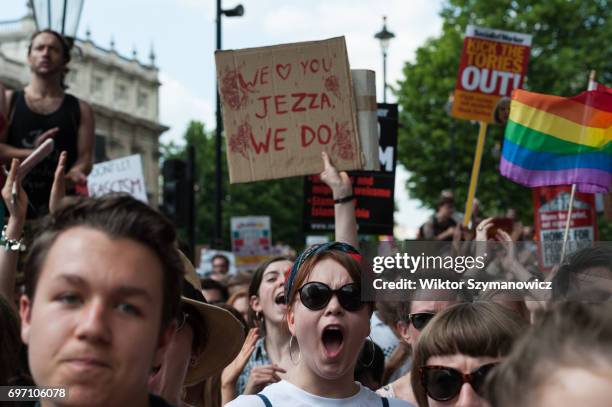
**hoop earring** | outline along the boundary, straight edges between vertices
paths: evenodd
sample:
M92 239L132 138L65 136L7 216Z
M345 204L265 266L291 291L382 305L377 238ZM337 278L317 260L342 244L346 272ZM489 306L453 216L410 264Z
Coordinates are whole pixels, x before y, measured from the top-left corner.
M298 350L299 354L297 362L295 361L294 360L292 349L293 347L293 342L294 336L292 335L289 342L289 354L291 361L294 365L298 365L300 363L301 359L301 352L299 349L299 343L298 346Z
M375 345L370 335L368 335L368 337L366 340L367 342L368 340L371 345L371 350L372 356L370 361L366 364L361 361L362 365L367 368L371 367L374 361L375 357Z

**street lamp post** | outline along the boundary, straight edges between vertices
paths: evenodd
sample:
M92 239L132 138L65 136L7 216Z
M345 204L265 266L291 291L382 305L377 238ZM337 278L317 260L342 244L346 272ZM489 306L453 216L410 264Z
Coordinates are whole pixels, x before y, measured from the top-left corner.
M221 207L222 195L222 173L221 169L222 163L222 153L221 149L222 141L222 130L223 132L220 103L220 98L217 85L216 94L216 131L215 178L215 223L213 247L221 248L222 244L222 211ZM221 0L217 0L216 15L216 50L222 50L221 37L221 19L223 15L230 17L241 17L244 13L244 8L241 4L231 9L222 9Z
M387 91L386 68L386 64L387 52L389 45L390 40L396 36L393 33L387 30L386 23L386 16L383 16L383 26L381 31L375 34L374 38L379 39L383 57L383 102L386 103L387 101L386 97Z
M60 33L72 42L76 36L82 10L84 0L29 0L29 4L33 12L37 30L40 31L46 29L50 29Z

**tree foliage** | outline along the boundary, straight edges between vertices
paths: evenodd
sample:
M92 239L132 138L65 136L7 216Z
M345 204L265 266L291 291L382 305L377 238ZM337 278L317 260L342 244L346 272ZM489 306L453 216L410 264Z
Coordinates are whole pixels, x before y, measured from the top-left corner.
M444 109L450 95L454 88L465 29L468 24L533 34L533 42L525 88L538 92L559 95L572 95L586 89L589 70L596 70L598 80L612 87L612 48L607 45L612 37L612 0L550 0L545 2L520 0L448 0L442 8L443 30L440 36L429 40L417 50L415 62L406 62L403 71L404 79L399 81L396 88L403 127L400 131L399 159L411 173L407 185L410 195L433 207L442 189L454 188L457 204L461 206L466 199L478 130L477 124L451 118ZM498 126L489 126L478 187L477 195L486 214L494 215L511 206L517 208L523 220L531 223L533 219L531 194L530 189L514 183L499 175L498 166L504 130Z
M224 196L222 202L223 232L223 245L225 249L231 248L230 235L230 218L234 216L267 215L271 217L271 230L273 242L283 241L295 248L302 248L304 239L302 228L302 206L303 186L301 178L294 178L230 185L225 154L225 147L223 143L222 155L223 171L222 175ZM191 144L195 147L196 163L196 234L197 244L212 244L214 235L215 209L215 143L214 132L206 132L204 124L197 121L191 121L187 129L184 138L187 145ZM177 158L185 159L187 150L172 143L162 146L162 159Z

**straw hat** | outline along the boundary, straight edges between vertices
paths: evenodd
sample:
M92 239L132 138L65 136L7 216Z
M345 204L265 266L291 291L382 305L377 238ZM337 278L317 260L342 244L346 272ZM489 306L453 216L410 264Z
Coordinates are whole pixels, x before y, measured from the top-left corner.
M228 365L238 354L244 341L244 330L242 325L229 311L213 305L208 304L201 293L201 284L193 266L184 254L179 251L185 271L184 285L180 303L189 305L197 311L204 322L207 335L206 341L201 347L197 362L188 370L184 385L189 386L199 383L207 378L221 373L222 369Z

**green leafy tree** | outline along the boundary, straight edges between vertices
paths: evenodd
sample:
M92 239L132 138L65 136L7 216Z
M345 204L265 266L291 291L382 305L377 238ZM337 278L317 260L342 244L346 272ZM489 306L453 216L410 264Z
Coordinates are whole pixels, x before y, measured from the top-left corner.
M612 36L612 0L550 0L545 2L520 0L448 0L442 8L443 27L442 34L429 40L417 50L415 62L406 62L403 71L404 78L397 83L396 92L401 109L401 120L404 127L400 130L399 159L411 173L407 185L410 195L432 207L438 198L441 190L453 188L460 209L466 200L478 129L478 124L451 118L445 110L449 95L454 89L465 29L468 24L533 34L533 42L525 88L538 92L559 95L572 95L586 89L589 70L596 70L598 80L612 87L612 47L607 46ZM531 194L530 189L514 183L499 174L498 167L503 137L503 128L491 125L488 130L477 193L483 211L489 215L495 215L510 206L516 208L524 221L531 223L533 219Z
M230 185L225 158L225 146L223 145L223 195L222 205L224 249L231 248L230 236L230 218L234 216L267 215L271 217L271 226L273 243L281 241L295 248L302 248L304 239L302 228L302 207L303 185L300 178L294 178ZM203 123L196 121L191 121L184 136L187 145L191 144L195 147L196 161L196 228L197 244L212 244L214 235L215 209L215 140L213 132L207 132ZM173 143L162 146L162 158L186 158L186 149Z

